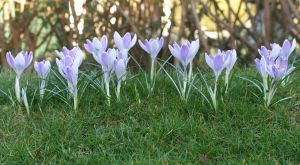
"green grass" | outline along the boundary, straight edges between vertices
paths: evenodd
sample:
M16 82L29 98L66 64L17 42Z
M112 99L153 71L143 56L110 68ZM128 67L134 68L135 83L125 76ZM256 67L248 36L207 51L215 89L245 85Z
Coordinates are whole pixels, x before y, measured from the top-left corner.
M46 164L51 163L74 164L200 164L204 163L215 164L300 164L300 87L300 73L298 69L292 76L292 83L285 88L279 89L274 100L290 96L294 97L290 100L284 101L269 109L264 108L263 104L253 93L260 95L256 89L248 82L239 78L241 76L260 78L256 71L249 69L236 69L228 95L224 100L224 105L217 111L211 110L199 93L193 92L187 103L181 101L172 83L165 75L159 76L154 93L149 98L137 80L141 75L131 79L122 86L121 93L122 97L120 103L116 103L113 95L111 107L105 104L105 94L89 86L86 89L76 114L58 96L53 96L40 105L37 94L31 107L31 115L27 116L25 108L13 108L8 98L0 93L0 162L7 164ZM2 72L0 79L0 90L6 91L10 90L14 96L14 72ZM28 98L31 102L38 80L35 74L28 73L21 78L23 86L28 78ZM61 83L52 75L47 88L52 91L56 84L61 87ZM72 106L72 99L67 100ZM213 77L209 73L206 77ZM66 92L62 92L64 97Z

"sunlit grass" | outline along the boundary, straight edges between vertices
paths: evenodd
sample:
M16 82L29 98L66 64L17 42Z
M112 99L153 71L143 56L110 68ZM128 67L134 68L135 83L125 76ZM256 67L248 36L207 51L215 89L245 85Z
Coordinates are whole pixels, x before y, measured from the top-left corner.
M72 104L72 99L67 97L67 90L58 93L67 99L63 101L61 97L50 92L64 90L64 86L52 72L48 83L44 101L41 104L37 95L32 102L32 99L38 86L38 77L27 72L21 79L21 84L27 84L27 92L28 100L33 103L30 107L30 115L28 116L24 107L13 107L10 100L0 93L0 162L11 164L46 164L50 163L105 164L174 164L178 163L185 164L209 163L214 164L221 161L225 164L263 164L288 163L295 164L299 163L300 130L299 95L300 72L297 70L292 76L292 83L285 88L279 89L274 99L279 99L292 95L292 100L283 101L268 109L264 107L258 90L248 82L238 77L261 78L254 69L236 69L228 95L224 98L222 107L214 112L196 90L192 90L188 102L182 101L171 81L166 75L162 74L157 77L155 89L150 96L143 86L144 75L141 73L132 78L131 74L126 75L128 80L122 85L120 102L117 101L113 91L112 93L111 106L107 106L104 92L91 83L84 91L76 114L66 103ZM0 89L6 92L10 90L14 95L14 72L2 72L0 78ZM90 79L101 78L101 74L96 74L88 78L81 74L83 80L79 86ZM213 82L213 75L202 69L203 73L207 80ZM88 70L84 74L93 75Z

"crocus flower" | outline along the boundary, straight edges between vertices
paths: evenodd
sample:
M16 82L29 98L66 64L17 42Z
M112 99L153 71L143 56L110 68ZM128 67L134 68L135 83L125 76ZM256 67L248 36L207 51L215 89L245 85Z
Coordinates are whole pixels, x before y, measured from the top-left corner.
M49 61L42 61L40 62L36 62L34 63L34 67L36 71L41 79L40 86L40 94L42 100L43 97L45 92L46 80L45 80L50 72L51 68L51 65Z
M51 66L50 62L48 61L39 61L41 62L36 62L34 63L34 67L37 73L41 79L46 79L46 78L50 72Z
M262 76L263 80L264 89L266 90L268 89L268 85L267 81L268 77L268 66L267 61L263 55L261 58L261 59L256 58L255 61L255 65L257 70L260 74Z
M164 39L162 38L157 38L155 39L145 40L144 43L140 40L139 39L139 44L141 48L149 54L152 60L156 58L156 57L160 51L163 45L164 41Z
M19 78L24 71L30 64L32 60L33 57L32 52L22 51L20 53L19 52L15 58L14 58L11 53L12 52L8 52L6 55L7 61L10 66L16 73Z
M214 109L216 110L217 108L217 91L218 79L221 73L226 66L231 67L228 63L231 58L227 55L226 54L226 53L219 50L218 49L218 53L215 55L207 55L209 54L205 53L205 59L207 64L213 71L215 75L214 90L214 92L210 86L209 91L209 93L212 100L212 104Z
M60 73L68 82L69 92L73 95L74 99L74 108L75 112L77 109L77 84L79 68L82 63L83 59L83 54L80 48L76 47L70 50L65 47L64 47L61 52L56 51L56 53L59 57L61 59L56 58L56 63L58 67Z
M106 51L108 43L108 40L106 35L104 35L101 39L101 43L95 36L91 42L89 39L87 39L85 44L84 45L85 48L89 53L94 55L95 54L99 54L105 51Z
M234 50L228 50L225 52L224 53L225 58L227 62L225 66L226 67L226 71L230 72L231 71L233 67L236 62L237 58L236 50L232 49Z
M114 62L114 70L116 74L118 81L117 86L117 90L116 94L118 101L120 97L120 91L122 79L126 72L127 64L129 59L126 59L122 58L121 52L120 51L118 57Z
M128 61L125 59L119 58L115 60L114 63L114 70L119 81L120 79L121 81L121 78L125 75L126 71L126 69Z
M296 47L296 41L294 38L291 44L288 40L286 40L284 41L282 47L281 52L280 52L282 57L284 58L282 59L288 59L288 58L292 52L293 52Z
M157 38L155 39L145 40L144 43L140 40L139 39L139 44L141 48L149 54L151 58L151 63L150 74L150 78L151 84L153 84L154 74L155 73L154 70L155 60L163 45L164 41L164 39L162 38Z
M288 67L288 59L290 55L294 50L296 46L296 41L295 38L291 44L288 40L285 40L281 47L280 45L275 43L271 44L271 50L269 50L263 46L258 51L261 56L261 59L255 59L255 62L256 68L261 75L263 79L263 85L264 95L265 105L268 107L271 103L271 101L276 91L276 82L279 80L284 78L292 72L295 68L296 67ZM272 82L269 87L268 81L268 77L272 77Z
M123 51L124 50L128 52L134 45L136 43L137 39L137 37L135 33L133 39L128 31L122 38L118 32L115 32L114 35L114 41L117 48L121 51Z
M278 57L282 58L286 60L294 50L296 46L296 40L294 39L291 44L288 40L285 40L281 47L279 44L275 43L271 44L271 50L268 50L266 47L262 46L261 45L261 49L258 49L259 54L264 57L268 65L270 63L272 64Z
M170 48L171 53L176 59L180 61L184 68L184 78L186 81L187 77L187 73L186 71L187 65L191 63L197 53L199 49L199 41L198 39L196 40L191 42L191 43L188 41L184 42L180 47L177 43L173 44L173 46L169 45L169 50Z
M15 87L16 97L19 103L21 103L21 94L19 81L20 77L24 71L30 64L32 60L33 57L32 52L20 51L22 52L18 53L16 57L14 58L11 53L12 52L8 52L6 55L7 61L9 65L16 73L16 78Z
M112 71L113 71L113 69L114 61L115 61L117 56L119 52L118 50L114 49L109 49L105 52L104 52L97 54L94 55L95 59L102 67L103 72L108 76L110 76Z
M293 71L294 71L295 67L292 67L288 68L288 60L283 59L279 58L275 61L274 65L272 65L268 66L268 72L270 76L274 78L274 81L278 81L278 80L283 78L288 75Z
M237 59L237 55L235 50L234 49L232 50L228 50L224 52L223 53L224 57L227 62L225 66L226 70L225 75L225 84L226 88L225 89L225 93L227 92L229 85L229 79L230 73L233 68L235 64Z
M114 63L118 54L120 54L120 52L118 50L114 49L109 49L105 52L103 52L98 54L94 54L95 60L102 66L102 70L104 75L104 80L108 104L110 105L110 94L109 85L112 74L113 73Z
M207 55L209 54L205 53L205 59L207 64L213 71L215 75L215 76L217 80L223 70L227 65L228 61L229 60L225 58L224 52L219 51L218 54L214 55Z

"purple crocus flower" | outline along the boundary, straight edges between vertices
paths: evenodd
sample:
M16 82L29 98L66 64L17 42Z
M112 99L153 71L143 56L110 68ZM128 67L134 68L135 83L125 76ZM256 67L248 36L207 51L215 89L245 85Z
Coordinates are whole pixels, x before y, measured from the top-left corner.
M283 43L282 48L280 53L283 59L288 59L288 58L292 52L293 52L296 47L296 41L294 38L291 44L289 40L285 40Z
M271 44L271 50L269 50L263 46L258 51L261 56L261 59L255 59L255 62L256 68L261 75L263 79L263 83L264 95L265 104L267 107L271 105L271 101L276 91L276 82L281 79L285 78L288 75L295 70L295 67L288 67L288 59L290 55L294 50L296 46L296 41L295 38L291 44L288 40L285 40L281 47L280 45L275 43ZM269 76L273 78L272 82L269 87L268 81Z
M184 80L187 80L187 73L186 69L188 64L191 64L192 61L196 55L199 49L199 41L198 39L196 40L191 42L191 43L188 41L185 42L180 46L176 43L173 44L173 46L169 45L169 50L170 48L171 53L176 59L180 61L184 68Z
M152 60L154 60L160 51L163 45L164 41L164 39L162 38L157 38L155 39L145 40L144 43L140 40L139 39L139 44L141 48L149 54Z
M279 58L273 63L275 64L268 66L268 72L270 76L274 78L274 81L278 81L278 80L283 78L288 75L293 71L295 70L295 67L292 67L288 68L288 60L283 59Z
M268 64L272 64L278 57L282 58L286 60L294 50L296 46L296 40L294 39L291 44L288 40L285 40L281 47L279 44L275 43L271 44L271 50L268 50L266 47L262 46L261 45L261 49L258 49L259 54L262 56L264 56L267 63Z
M225 66L227 71L229 72L231 71L233 67L236 62L237 58L236 50L232 49L234 50L228 50L225 52L224 53L225 58L227 62Z
M121 57L122 55L118 50L114 49L109 49L105 52L103 52L99 54L94 54L94 57L97 62L102 66L102 70L104 74L104 81L105 85L106 93L108 100L107 99L109 106L110 104L110 95L109 84L114 67L114 63L118 54L120 54Z
M51 67L51 63L48 61L39 61L41 62L36 62L34 63L34 67L36 71L41 79L46 79L46 78L50 72Z
M185 42L180 46L176 43L173 44L173 46L169 45L169 49L170 49L172 55L182 63L182 65L186 67L193 59L197 53L199 49L199 41L198 39L196 40L191 42L191 43L188 41Z
M122 38L118 32L115 32L114 35L114 41L117 48L121 51L123 51L124 50L128 52L134 45L136 43L137 39L137 37L135 33L133 39L128 31Z
M19 52L15 58L14 58L11 53L12 52L8 52L6 55L7 61L11 68L16 72L17 76L18 77L22 76L21 75L24 71L30 64L32 60L33 57L32 52L22 51L20 53Z
M76 47L75 47L70 50L65 47L64 46L61 52L56 51L56 53L59 57L61 59L56 58L56 63L58 67L58 69L60 73L68 82L69 92L73 95L74 99L74 109L76 112L77 108L77 84L79 68L82 63L83 59L83 54L80 48Z
M125 75L128 62L129 59L120 58L120 56L118 56L118 57L114 62L114 70L119 81L120 79L121 81L121 78Z
M36 62L34 63L34 67L36 71L41 79L40 84L40 97L42 101L45 92L46 80L45 80L48 75L50 72L51 67L51 63L48 61L39 61L41 62Z
M227 65L228 63L228 59L225 58L224 52L218 51L218 54L214 55L215 56L209 55L206 53L205 54L205 59L208 66L213 70L216 77L216 81L217 80L223 70Z
M105 74L109 74L110 75L113 69L114 61L115 61L117 56L119 53L119 51L115 49L109 49L105 52L103 52L99 54L95 54L94 56L96 61L102 66L102 69Z
M94 55L95 54L99 54L105 51L106 51L108 44L108 40L106 35L104 35L101 39L101 43L95 36L91 42L89 39L87 39L85 44L84 45L85 48L89 53Z
M24 71L30 64L32 60L33 57L32 52L22 51L20 52L19 52L15 58L12 56L11 52L8 52L6 55L7 61L10 66L16 73L16 78L15 87L16 97L19 103L21 103L21 94L20 85L19 81L20 77Z
M263 78L267 78L268 76L268 72L267 68L268 68L267 62L264 56L262 56L261 59L256 58L254 61L255 61L255 65L257 70Z
M77 85L78 73L79 67L82 63L83 59L83 54L80 48L76 47L75 47L70 50L68 50L65 46L62 50L62 52L57 52L57 54L60 58L59 60L57 57L56 62L57 63L59 70L60 73L66 80L67 78L68 82L73 86L71 87L76 87Z

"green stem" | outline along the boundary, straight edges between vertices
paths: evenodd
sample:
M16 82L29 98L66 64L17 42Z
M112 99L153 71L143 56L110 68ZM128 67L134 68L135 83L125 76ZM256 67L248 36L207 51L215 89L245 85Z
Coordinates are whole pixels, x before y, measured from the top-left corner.
M121 80L118 80L117 89L117 94L116 92L117 100L118 101L120 101L120 92L121 84Z
M192 77L192 70L193 72L192 67L192 62L190 62L189 69L188 78L188 82L190 82Z
M45 93L45 89L46 83L45 79L43 79L41 80L40 89L40 98L42 101Z
M215 80L214 87L214 98L213 99L214 109L217 110L217 85L218 77L217 75Z
M19 76L16 76L15 88L16 96L18 102L21 103L21 94L19 80L20 79Z
M107 81L106 80L105 85L106 90L107 102L110 107L110 88L109 90L110 86L109 88L109 82Z
M77 112L78 100L78 92L77 87L74 87L74 91L73 95L74 99L74 108L75 114Z

